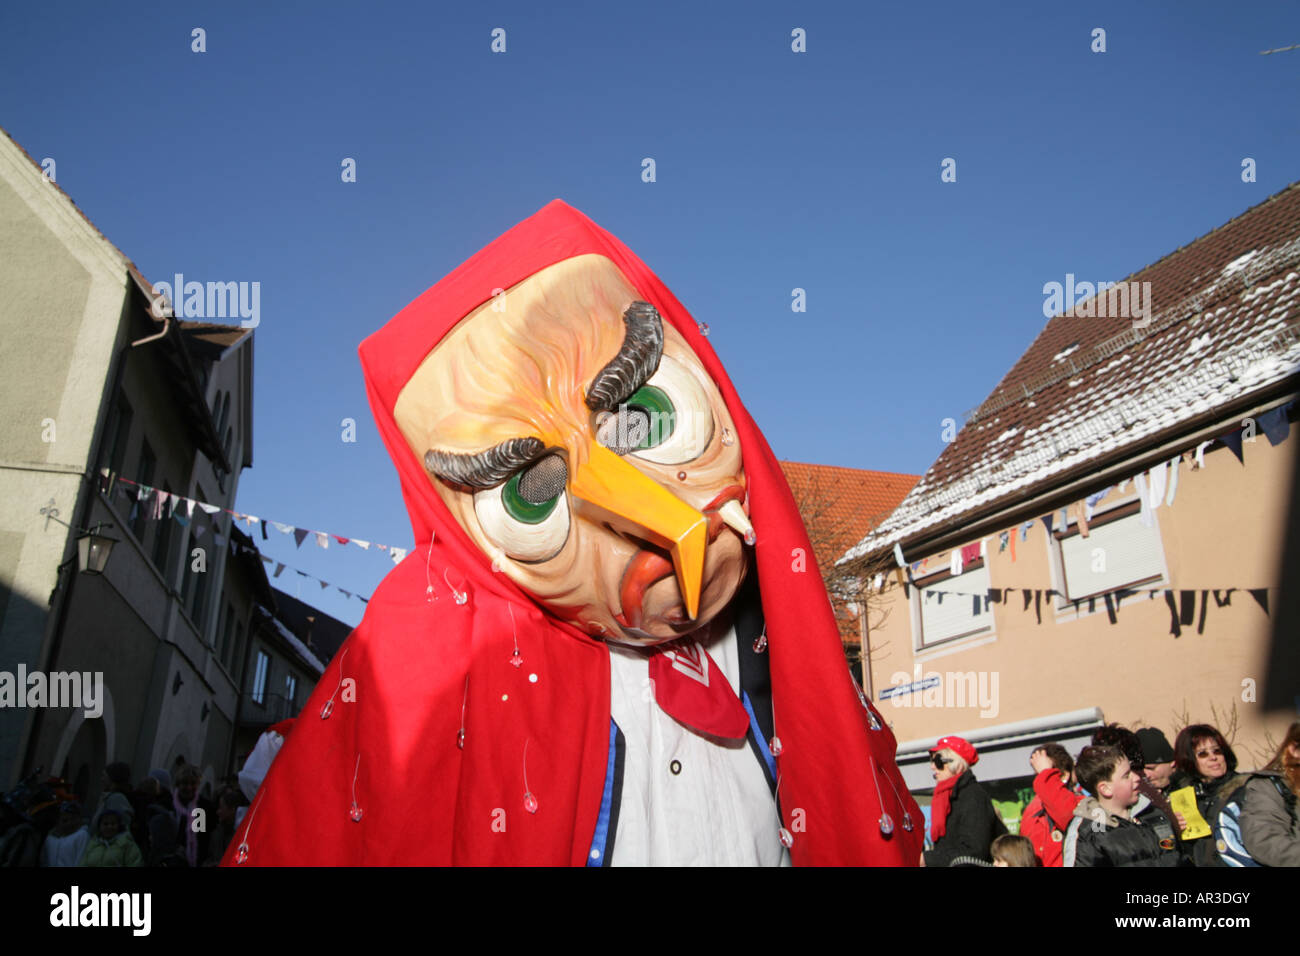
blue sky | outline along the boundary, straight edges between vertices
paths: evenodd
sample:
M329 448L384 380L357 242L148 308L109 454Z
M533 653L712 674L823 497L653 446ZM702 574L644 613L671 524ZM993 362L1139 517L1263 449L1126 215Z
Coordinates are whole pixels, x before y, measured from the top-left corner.
M267 519L407 547L411 537L394 470L373 427L355 352L360 341L464 259L553 198L563 198L628 243L703 322L741 395L779 457L887 471L923 472L942 449L941 422L979 404L1043 325L1044 282L1121 278L1228 220L1300 177L1300 50L1261 56L1259 51L1300 42L1300 9L1292 4L1161 3L864 5L847 3L461 4L6 4L0 14L0 123L36 159L55 158L59 183L99 228L155 282L182 271L189 279L261 282L261 323L256 332L254 466L242 476L237 507ZM369 593L392 565L374 551L316 548L273 533L266 554L350 590ZM352 624L363 605L304 581L300 595ZM357 160L357 183L340 181L344 157ZM940 182L942 159L956 159L957 182ZM791 312L793 288L806 289L807 312ZM1257 182L1241 182L1242 158L1255 159ZM342 442L342 419L357 420L357 442ZM656 160L656 183L641 181L642 158ZM506 53L491 52L492 29L506 30ZM791 52L792 29L806 30L806 53ZM206 53L191 51L193 28L206 30ZM1106 30L1106 52L1091 51L1096 27Z

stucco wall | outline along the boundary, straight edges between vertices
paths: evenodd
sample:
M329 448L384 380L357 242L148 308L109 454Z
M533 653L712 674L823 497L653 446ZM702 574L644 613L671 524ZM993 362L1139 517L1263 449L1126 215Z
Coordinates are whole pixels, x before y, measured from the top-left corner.
M1260 764L1268 733L1277 741L1295 716L1289 711L1263 712L1262 702L1272 621L1244 589L1232 593L1229 607L1218 608L1210 594L1203 635L1192 624L1177 638L1170 634L1170 612L1161 593L1152 600L1145 593L1124 600L1113 626L1100 602L1096 614L1057 616L1044 599L1042 624L1016 591L1009 602L993 605L994 631L915 653L912 615L900 588L892 583L887 593L889 617L870 637L875 692L909 681L937 673L949 687L968 693L969 679L959 685L956 675L974 674L976 690L990 691L982 703L947 694L941 705L935 695L911 694L881 701L881 710L901 742L991 727L1089 707L1101 707L1107 721L1161 727L1172 742L1184 713L1193 722L1219 722L1225 731L1235 707L1238 724L1234 743L1243 768ZM1292 443L1300 440L1300 428L1293 427L1289 441L1274 449L1262 434L1245 445L1245 466L1224 448L1206 452L1204 470L1191 471L1184 463L1174 504L1155 511L1172 589L1196 589L1196 616L1200 614L1200 589L1272 587L1270 610L1277 605L1279 567L1294 460ZM1037 519L1026 540L1017 544L1017 561L998 549L998 535L989 538L988 555L991 588L1059 588L1050 571L1047 532ZM1130 482L1127 495L1106 497L1103 508L1134 497Z
M119 337L128 277L126 262L6 137L0 137L0 335L6 346L0 352L0 516L0 532L4 532L0 592L0 669L13 672L19 663L37 667L47 630L47 603L68 544L68 528L39 514L52 500L62 522L73 523L83 474L87 470L114 346ZM0 782L8 782L18 769L20 739L30 711L0 709Z

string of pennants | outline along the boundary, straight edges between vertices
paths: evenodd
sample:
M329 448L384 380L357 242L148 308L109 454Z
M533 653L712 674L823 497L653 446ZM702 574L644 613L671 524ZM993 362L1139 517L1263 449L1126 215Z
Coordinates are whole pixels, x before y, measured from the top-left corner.
M1269 611L1269 591L1277 588L1176 589L1172 588L1134 588L1124 587L1074 600L1056 589L1006 587L988 589L982 593L947 591L920 591L926 601L942 604L944 599L971 598L974 616L988 611L990 604L1013 605L1012 592L1019 591L1023 600L1022 612L1027 612L1032 604L1038 625L1043 623L1042 608L1045 597L1051 608L1052 598L1059 598L1072 605L1076 613L1086 604L1089 613L1096 611L1099 604L1105 608L1110 624L1117 624L1121 603L1127 598L1145 593L1151 601L1162 594L1171 616L1170 633L1179 638L1183 629L1195 626L1197 634L1203 634L1208 608L1212 597L1215 608L1230 606L1233 592L1240 591L1248 593L1267 615ZM1199 613L1196 607L1199 593Z
M231 522L243 522L251 534L260 527L262 540L269 540L269 528L293 537L298 549L310 536L321 549L329 549L331 538L340 546L352 545L368 551L372 548L386 555L396 566L410 553L407 549L331 533L300 528L293 525L239 512L206 502L164 491L124 477L114 477L105 468L101 473L101 491L108 495L116 490L133 502L130 520L134 521L141 514L148 520L172 519L184 527L193 527L196 538L201 538L211 528L214 541L220 546L230 545L232 550L257 556L264 563L275 568L269 577L278 578L286 570L319 583L323 591L330 586L329 582L263 554L255 547L250 547L230 541L229 535L223 534L215 516L220 513L230 516ZM368 599L336 585L335 589L346 596L368 603Z
M918 589L926 601L943 602L944 598L970 598L975 616L988 609L990 604L1011 604L1011 592L1021 591L1025 613L1032 603L1038 623L1042 624L1042 603L1045 595L1050 603L1054 596L1073 605L1076 612L1086 603L1091 614L1099 601L1104 604L1111 624L1116 624L1121 603L1126 598L1145 593L1152 600L1162 593L1171 615L1170 634L1181 637L1182 629L1193 627L1202 635L1211 594L1218 608L1229 606L1234 590L1249 593L1267 615L1269 611L1268 588L1185 589L1124 587L1078 599L1070 599L1065 593L1052 588L1003 587L974 592ZM1069 506L1037 518L1050 536L1056 527L1063 532L1074 522L1081 538L1090 537L1089 524L1099 503L1114 491L1123 494L1131 480L1140 506L1139 519L1146 528L1154 525L1154 513L1160 506L1173 506L1177 493L1181 466L1186 462L1192 471L1205 469L1204 452L1214 441L1204 441L1193 451L1186 451L1114 486L1109 486ZM895 543L893 551L897 567L894 573L906 596L910 587L916 587L915 576L943 570L943 563L930 558L906 563L900 543ZM1258 427L1274 447L1289 438L1289 416L1293 403L1287 403L1257 416ZM990 536L950 551L947 566L953 577L962 574L965 566L988 555ZM1017 540L1024 543L1036 520L1028 520L997 534L999 554L1009 551L1012 563L1017 560ZM1249 428L1234 429L1217 439L1244 465L1243 440L1254 440L1255 426L1252 422ZM884 573L877 573L869 586L878 591L883 586ZM1200 611L1196 610L1198 592Z

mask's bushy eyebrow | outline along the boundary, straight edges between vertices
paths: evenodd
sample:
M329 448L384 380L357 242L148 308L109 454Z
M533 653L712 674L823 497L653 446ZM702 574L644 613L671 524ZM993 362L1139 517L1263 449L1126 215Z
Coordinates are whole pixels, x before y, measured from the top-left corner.
M625 338L617 355L593 379L586 397L586 404L592 411L613 410L641 386L658 368L663 351L664 337L661 317L653 305L643 301L635 301L626 309L623 318L626 328Z
M546 450L544 443L536 437L511 438L482 452L471 454L452 453L431 449L424 455L424 465L428 471L447 482L478 489L491 488L512 476L519 469L542 456Z

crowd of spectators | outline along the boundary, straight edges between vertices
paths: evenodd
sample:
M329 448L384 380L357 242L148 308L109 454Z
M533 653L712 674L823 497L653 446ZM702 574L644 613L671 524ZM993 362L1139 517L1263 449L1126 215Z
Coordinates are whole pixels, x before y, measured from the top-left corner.
M980 756L963 737L942 737L931 750L935 788L931 802L929 839L920 861L922 866L1071 866L1075 867L1300 866L1300 824L1297 820L1297 797L1300 793L1300 722L1293 723L1272 760L1259 770L1240 772L1236 754L1219 729L1207 724L1190 725L1178 732L1173 746L1159 728L1128 729L1114 723L1097 729L1088 745L1073 757L1058 743L1049 743L1031 752L1033 798L1021 814L1018 835L1013 836L972 770Z

